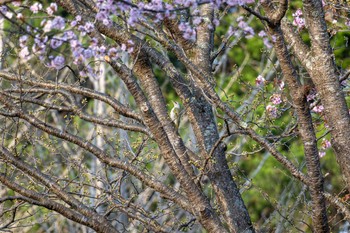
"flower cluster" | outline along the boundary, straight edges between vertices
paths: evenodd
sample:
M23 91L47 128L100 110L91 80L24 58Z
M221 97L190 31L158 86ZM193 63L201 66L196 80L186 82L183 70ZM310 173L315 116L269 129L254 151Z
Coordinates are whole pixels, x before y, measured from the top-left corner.
M321 144L321 148L319 152L319 157L321 158L325 156L326 155L326 151L325 150L331 147L331 142L326 139L323 139Z
M262 75L258 75L255 81L256 85L259 86L263 86L266 80L265 79Z
M42 59L43 61L46 50L46 45L48 41L48 37L47 36L41 37L38 34L34 39L34 43L32 47L32 52L38 56L41 61Z
M284 89L285 85L284 81L282 80L275 80L275 83L279 90L282 91Z
M60 69L64 67L65 63L65 58L63 56L59 55L57 56L52 58L51 63L50 62L49 67L55 68L56 69Z
M124 1L102 0L98 0L97 3L99 10L96 16L96 20L101 21L104 25L109 25L116 16L122 15L130 26L134 26L148 17L151 17L154 23L158 23L166 18L177 18L177 9L188 8L191 13L191 22L181 22L179 26L180 29L183 33L183 38L190 40L194 40L196 36L196 32L193 27L200 24L202 20L200 17L196 17L195 13L197 9L199 1L197 0L174 0L171 4L161 0L153 0L146 2L140 2L136 4L132 4L130 0ZM233 6L253 3L253 0L212 0L211 2L213 7L217 9L223 5ZM243 29L245 33L248 37L252 37L254 33L253 29L246 24L243 20L239 23L239 27ZM214 19L213 24L218 25L218 19Z
M291 15L294 17L293 24L295 27L296 25L298 29L301 29L305 27L305 20L301 17L303 14L301 10L302 9L299 9L294 13Z
M37 2L34 3L34 4L30 6L30 10L35 14L37 14L39 11L40 10L42 9L42 4Z
M66 26L66 24L64 18L60 16L56 16L53 20L44 20L41 22L41 26L44 26L43 29L44 32L49 32L55 29L58 30L64 30Z
M345 23L346 26L349 27L350 27L350 20L347 20Z
M313 102L315 99L317 94L315 89L314 88L312 89L311 90L308 94L307 97L307 101L309 102Z
M282 102L281 94L274 93L270 98L270 101L272 104L266 106L266 111L269 116L274 119L278 117L278 110L276 105L280 105Z
M270 101L275 105L278 105L282 103L281 94L274 94L270 97Z
M47 14L51 16L52 15L57 11L57 4L55 3L51 3L49 7L46 8L46 10Z
M282 100L282 96L280 93L284 88L284 82L281 80L277 80L276 78L275 83L275 84L278 88L278 93L275 93L270 96L270 104L267 105L265 109L268 116L274 119L278 117L279 116L278 111L278 105L279 105L283 102ZM260 87L264 86L266 82L265 78L261 75L258 75L258 76L255 81L256 85L259 87ZM261 34L264 32L260 32Z
M243 20L245 18L241 17L239 17L237 18L238 26L241 30L242 29L247 39L248 38L252 38L255 34L255 33L252 27L249 26L248 23Z
M258 36L262 38L263 40L264 45L269 49L273 48L272 47L272 44L270 42L268 37L267 36L266 32L262 30L262 32L261 30L258 34Z
M316 113L322 113L324 109L323 105L318 105L314 107L313 107L312 111L314 111Z
M110 46L98 44L97 39L87 39L85 35L91 35L95 28L96 21L83 21L81 16L77 16L68 23L66 19L60 16L54 15L58 10L57 4L52 2L46 4L36 1L26 8L34 15L46 13L47 17L42 17L39 30L27 26L28 36L21 37L19 41L19 58L26 60L30 58L32 53L48 66L57 69L64 67L66 60L62 52L66 55L69 48L72 59L72 62L79 67L86 67L80 74L85 75L89 74L93 67L92 59L97 60L104 60L119 59L121 54L132 53L134 50L134 45L132 41L128 41L123 44ZM178 27L182 34L185 40L196 41L196 32L195 27L206 21L200 15L198 9L199 0L174 0L171 4L163 0L151 0L147 2L140 2L135 4L130 1L96 0L96 5L98 9L95 19L107 26L111 25L117 16L122 16L131 27L146 19L152 19L152 23L157 23L167 18L178 18L178 11L175 9L187 7L191 16L186 20L180 20ZM252 3L252 0L212 0L212 6L217 9L222 6L232 6ZM254 30L241 17L237 22L238 26L248 38L254 36ZM5 6L1 6L0 10L6 17L13 18L13 13ZM17 11L16 19L25 22L27 20L24 16L24 11ZM13 1L12 4L16 7L22 7L23 2L19 1ZM213 27L219 25L219 20L215 18L209 27Z
M179 27L178 25L180 31L183 32L183 37L186 39L194 41L196 37L196 30L193 28L191 26L188 22L184 23L183 22L179 24Z
M274 119L278 117L277 107L273 105L267 105L266 107L266 111L269 116Z

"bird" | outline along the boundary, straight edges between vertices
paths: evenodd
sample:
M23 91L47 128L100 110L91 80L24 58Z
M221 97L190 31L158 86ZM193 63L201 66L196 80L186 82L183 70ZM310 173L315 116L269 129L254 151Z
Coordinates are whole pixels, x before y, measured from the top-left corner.
M170 112L170 117L172 121L175 125L176 128L178 128L180 123L180 113L181 107L179 103L180 102L174 101L172 101L174 106L173 107Z

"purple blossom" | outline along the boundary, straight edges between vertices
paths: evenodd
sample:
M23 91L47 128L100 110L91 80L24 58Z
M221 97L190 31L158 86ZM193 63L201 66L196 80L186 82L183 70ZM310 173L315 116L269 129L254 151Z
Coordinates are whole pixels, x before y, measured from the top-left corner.
M87 65L84 69L79 72L79 75L83 77L85 77L89 76L93 78L97 78L96 75L96 74L91 66Z
M135 9L131 9L130 11L130 15L128 19L128 24L132 25L130 26L135 26L135 25L139 20L141 17L141 13L140 11Z
M261 30L258 34L259 37L266 37L267 35L265 31L263 30Z
M51 63L50 66L58 70L64 67L65 61L64 57L59 55L60 56L56 56L52 61L51 59Z
M4 17L10 18L10 20L13 16L13 13L7 10L9 9L5 6L1 6L0 8L0 12L6 16Z
M91 22L87 22L84 26L85 31L88 33L92 32L94 29L94 24Z
M243 16L239 16L236 20L238 22L243 21L244 17Z
M57 37L53 37L51 40L50 45L52 49L56 49L62 45L63 43L62 39Z
M186 23L181 22L178 27L180 31L185 31L187 27Z
M196 1L194 0L176 0L172 3L186 7L194 6L197 5Z
M103 21L101 22L105 25L109 25L111 22L108 15L108 12L104 11L101 11L97 13L96 16L96 20Z
M190 26L190 24L188 22L186 23L181 22L178 27L180 31L181 31L183 32L183 36L185 39L194 41L196 37L196 30Z
M51 28L54 29L63 30L65 27L65 22L64 18L61 17L61 16L57 16L53 19Z
M202 22L202 18L200 17L194 17L193 22L194 25L198 25Z
M76 48L81 47L81 43L76 39L71 39L69 42L72 50L73 49L78 49Z
M74 27L81 21L81 17L82 16L78 15L74 18L76 19L72 21L70 25L73 27Z
M218 19L215 17L212 22L213 22L213 24L217 27L218 27L220 23L219 19ZM209 28L211 26L209 23Z
M273 48L272 47L272 45L267 37L265 37L264 39L263 37L263 42L265 46L269 49Z
M326 154L326 152L321 150L320 152L319 150L319 157L321 158L325 156Z
M97 52L101 55L105 55L106 51L106 47L102 45L102 46L99 47Z
M231 34L234 34L236 30L237 29L234 29L231 25L228 29L227 34L231 36L233 35Z
M28 35L24 35L19 38L19 43L21 44L19 44L21 48L25 47L28 40Z
M230 6L241 5L248 4L254 2L254 0L227 0L223 1L227 3L226 4Z
M83 52L84 50L79 42L75 43L70 42L71 45L72 55L74 59L74 63L77 64L82 64L85 59L83 55Z
M98 43L98 38L94 37L92 39L91 37L90 44L95 47L100 45Z
M108 52L108 56L113 59L114 58L118 58L118 50L115 48L113 47L109 49Z
M87 74L85 70L80 70L79 72L79 76L83 77L87 77Z
M84 63L84 58L82 54L82 53L75 51L73 51L73 56L74 58L73 63L76 65L80 65Z
M160 13L157 13L156 16L157 20L155 20L155 22L159 22L163 20L164 20L164 14Z
M240 20L238 24L238 27L242 29L247 36L245 37L250 38L255 35L253 28L248 25L248 23L242 20Z
M272 35L274 36L271 36L271 38L272 42L276 42L276 36Z
M41 38L38 36L37 35L34 39L34 44L32 48L33 53L38 53L40 55L44 53L46 48L46 44L48 40L48 37L46 36L42 38Z
M94 54L92 50L90 49L84 49L83 51L83 55L85 59L88 59L94 56Z
M350 20L347 20L345 23L346 26L349 27L350 27Z
M62 38L62 40L67 41L73 40L77 39L77 38L76 34L72 31L64 31Z

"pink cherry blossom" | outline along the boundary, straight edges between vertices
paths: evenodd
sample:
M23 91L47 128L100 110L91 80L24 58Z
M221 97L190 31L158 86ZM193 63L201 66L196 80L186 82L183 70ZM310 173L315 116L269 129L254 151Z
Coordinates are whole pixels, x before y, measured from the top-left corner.
M323 139L321 144L322 148L323 149L327 149L331 147L331 142L326 139Z
M29 47L23 47L20 52L19 55L20 58L26 60L28 60L30 54L28 48Z
M279 89L279 90L283 90L285 86L285 84L283 80L279 80L277 81L277 85Z
M21 1L12 1L11 4L12 2L13 6L19 7L21 5Z
M271 105L267 105L266 107L266 111L268 115L272 118L277 118L278 114L277 115L277 110L276 106Z
M257 77L255 82L257 86L263 86L265 81L265 79L262 75L258 75L258 77Z
M46 8L46 11L48 15L53 15L53 13L57 11L57 4L55 3L51 3L49 7Z
M43 9L42 8L42 4L37 2L35 3L31 6L30 5L30 10L35 14L39 12L39 10Z
M304 27L305 27L305 20L301 17L303 14L301 10L302 9L298 9L295 13L292 14L293 18L294 16L293 25L298 27L300 29Z
M321 150L320 152L319 150L319 157L321 158L325 156L326 154L326 152Z
M20 20L24 20L24 17L22 13L18 13L16 16L16 18Z
M270 101L275 105L279 105L278 104L282 103L281 96L280 94L274 94L270 97Z
M319 113L323 112L324 108L322 105L317 105L319 106L315 106L312 110L317 113Z

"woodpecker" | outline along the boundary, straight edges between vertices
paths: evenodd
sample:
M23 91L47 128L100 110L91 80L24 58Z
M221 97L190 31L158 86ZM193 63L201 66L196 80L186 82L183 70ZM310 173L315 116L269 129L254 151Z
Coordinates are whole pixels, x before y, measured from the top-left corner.
M171 110L170 115L170 117L172 121L175 125L177 129L178 128L180 123L180 112L181 108L179 103L175 101L173 101L174 106L173 107Z

